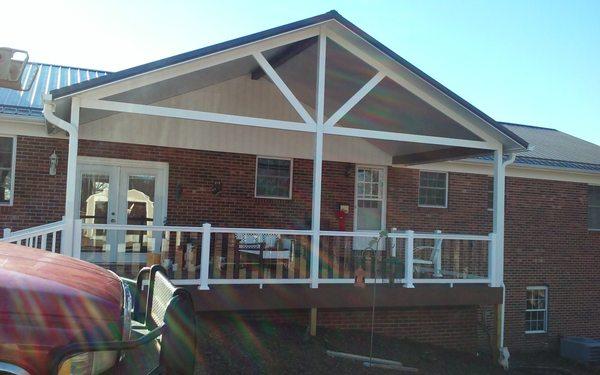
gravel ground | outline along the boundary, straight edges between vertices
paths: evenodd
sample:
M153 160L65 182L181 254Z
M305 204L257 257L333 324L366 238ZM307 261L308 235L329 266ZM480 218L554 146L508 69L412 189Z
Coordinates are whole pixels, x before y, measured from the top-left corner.
M273 325L267 322L249 324L245 322L233 320L217 322L202 322L199 334L199 352L196 374L375 374L400 373L397 371L365 368L361 363L327 356L326 349L364 355L369 354L369 334L362 331L344 331L319 329L316 337L307 336L306 327L294 325ZM402 362L406 366L418 368L420 374L508 374L491 363L489 357L449 350L399 339L384 337L375 335L374 356ZM533 355L511 357L511 365L518 368L510 369L509 374L600 374L600 370L588 368L568 362L551 353L542 353Z

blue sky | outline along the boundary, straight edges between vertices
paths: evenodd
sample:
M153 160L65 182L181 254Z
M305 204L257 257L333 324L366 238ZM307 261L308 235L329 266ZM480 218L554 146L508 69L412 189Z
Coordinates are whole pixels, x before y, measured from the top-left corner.
M3 5L3 13L15 15L3 19L3 30L0 34L0 45L29 50L31 60L114 71L280 25L335 9L345 17L458 94L497 120L552 127L600 145L600 0L549 1L304 1L119 1L100 1L14 1Z

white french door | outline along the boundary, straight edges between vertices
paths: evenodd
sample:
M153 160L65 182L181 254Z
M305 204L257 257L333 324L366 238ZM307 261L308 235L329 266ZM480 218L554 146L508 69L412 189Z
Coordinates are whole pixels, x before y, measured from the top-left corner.
M354 231L378 231L385 228L386 200L386 169L383 167L356 166L354 225ZM354 250L364 250L369 244L372 238L362 237L358 237L353 240ZM380 248L385 245L380 243Z
M78 165L78 204L80 217L84 223L93 224L162 225L166 216L167 166L163 163L154 163L96 158L82 158ZM161 240L150 231L135 231L92 229L84 229L82 233L81 250L81 258L87 261L106 264L117 263L145 263L147 252L158 251Z

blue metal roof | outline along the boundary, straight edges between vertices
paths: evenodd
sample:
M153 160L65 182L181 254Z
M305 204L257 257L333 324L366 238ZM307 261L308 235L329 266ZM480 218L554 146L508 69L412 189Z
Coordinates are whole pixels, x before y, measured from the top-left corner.
M29 76L38 70L36 77L29 91L18 91L6 88L0 88L0 114L41 117L43 105L42 100L43 95L53 90L79 83L100 77L105 76L108 72L66 66L45 64L41 63L29 63L23 72L25 81L29 80Z

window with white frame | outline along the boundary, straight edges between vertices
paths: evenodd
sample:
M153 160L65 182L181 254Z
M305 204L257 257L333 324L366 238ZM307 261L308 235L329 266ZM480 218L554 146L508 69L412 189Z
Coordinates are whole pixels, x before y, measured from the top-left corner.
M600 230L600 186L588 185L588 228L592 230Z
M531 287L527 287L527 297L525 319L526 329L526 333L543 333L547 331L548 292L547 286L533 286Z
M292 192L292 159L257 157L256 168L255 193L256 197L267 198L290 199Z
M356 172L356 230L380 230L382 226L384 199L384 170L380 168L361 167L357 167Z
M8 204L12 203L14 183L14 172L15 150L15 138L13 137L0 136L0 204Z
M444 172L420 171L419 190L419 206L428 207L441 207L443 208L447 207L448 174Z

